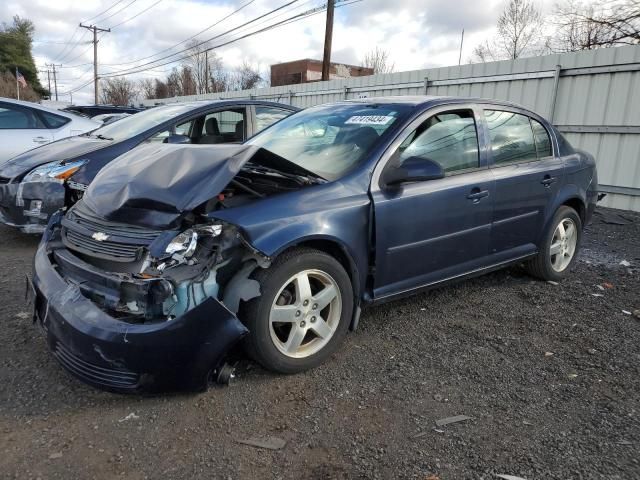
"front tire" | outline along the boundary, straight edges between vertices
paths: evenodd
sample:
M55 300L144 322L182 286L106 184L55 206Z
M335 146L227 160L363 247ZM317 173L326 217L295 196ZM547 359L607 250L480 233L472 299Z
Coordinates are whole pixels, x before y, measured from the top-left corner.
M256 272L254 278L261 284L261 295L247 302L241 309L241 317L250 332L244 343L247 354L267 369L287 374L300 372L320 365L336 350L346 334L352 316L354 293L348 274L337 260L324 252L307 248L295 248L278 257L271 267Z
M559 281L564 278L575 261L580 245L582 234L582 224L580 216L573 208L566 206L561 206L556 212L545 233L537 256L526 264L527 271L532 275L543 280Z

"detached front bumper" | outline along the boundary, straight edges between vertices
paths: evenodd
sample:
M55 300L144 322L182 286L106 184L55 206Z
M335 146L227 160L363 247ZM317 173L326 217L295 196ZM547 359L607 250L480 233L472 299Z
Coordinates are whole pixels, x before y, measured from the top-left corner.
M56 211L64 206L65 190L63 184L56 182L15 182L13 183L0 184L0 222L19 229L26 233L42 233L46 227L49 217Z
M180 317L159 323L133 324L112 317L83 295L79 287L61 277L51 261L44 241L39 247L35 257L33 285L35 290L34 315L45 331L49 346L56 358L65 369L79 379L96 387L119 392L185 390L206 390L210 372L219 366L228 350L248 332L242 323L216 299L209 298Z

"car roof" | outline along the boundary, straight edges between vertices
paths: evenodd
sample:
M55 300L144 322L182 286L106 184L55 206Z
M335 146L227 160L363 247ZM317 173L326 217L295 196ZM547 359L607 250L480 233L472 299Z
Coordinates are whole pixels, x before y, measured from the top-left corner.
M94 125L98 126L98 122L93 122L89 119L80 116L75 113L45 106L38 103L27 101L12 99L13 98L0 97L0 102L8 103L26 107L36 109L47 112L70 119L76 121L81 122L87 122Z
M222 105L220 106L241 104L246 105L261 105L272 106L282 108L287 108L296 111L301 109L295 106L276 102L238 98L238 99L198 100L182 102L159 103L155 105L158 107L163 106L172 106L176 105L183 106L192 106L193 108L204 107L211 105Z
M447 96L422 95L418 96L389 96L375 97L347 100L335 103L346 104L360 103L367 104L401 104L419 107L429 107L446 104L457 103L487 103L517 108L528 111L532 111L525 107L512 102L500 100L475 97Z

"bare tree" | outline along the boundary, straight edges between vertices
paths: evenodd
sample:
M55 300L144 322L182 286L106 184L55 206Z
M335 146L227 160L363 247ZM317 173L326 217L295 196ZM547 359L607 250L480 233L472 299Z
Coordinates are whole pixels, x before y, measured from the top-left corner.
M362 61L362 66L373 69L375 74L393 73L396 64L390 60L390 52L376 46L375 49L371 50L367 53Z
M206 51L211 47L208 43L198 44L201 43L194 39L187 44L189 49L188 56L185 63L191 69L192 75L196 85L196 89L198 94L207 93L209 90L210 64L208 56L215 56L215 53Z
M140 79L138 87L140 94L146 99L150 99L155 98L156 89L155 85L154 80L149 78Z
M251 63L246 60L244 60L241 66L236 71L232 81L234 90L245 90L254 88L258 86L262 80L260 73L259 67L254 67Z
M221 58L217 56L214 52L210 52L209 58L210 92L223 92L230 89L230 73L225 68Z
M155 79L154 90L153 98L158 99L168 98L170 96L169 93L167 83L161 80Z
M592 5L586 5L576 0L564 0L563 3L557 4L555 10L554 22L557 28L556 34L552 40L552 50L561 52L566 51L588 50L597 48L640 43L640 0L629 0L607 1L603 3Z
M131 81L125 77L115 77L113 78L108 78L103 80L101 86L101 99L102 103L117 105L130 105L139 94L138 86L135 82Z
M194 95L198 93L197 84L194 74L193 70L190 66L183 65L181 69L179 79L180 81L181 95Z
M543 25L542 15L532 0L509 0L505 8L498 19L496 37L482 44L474 50L475 59L481 61L505 59L516 59L526 55L538 53L542 49L540 33Z

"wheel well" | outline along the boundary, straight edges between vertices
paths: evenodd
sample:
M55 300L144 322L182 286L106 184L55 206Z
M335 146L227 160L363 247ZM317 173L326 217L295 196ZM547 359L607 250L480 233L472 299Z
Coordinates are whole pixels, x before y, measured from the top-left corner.
M577 198L572 198L565 201L562 205L568 206L574 209L578 214L583 224L585 219L586 208L584 204L581 199Z
M299 247L306 247L315 249L323 252L333 257L342 265L349 276L357 298L360 290L359 279L356 265L354 263L342 247L336 242L330 240L316 239L314 240L306 240L289 247L284 251Z

